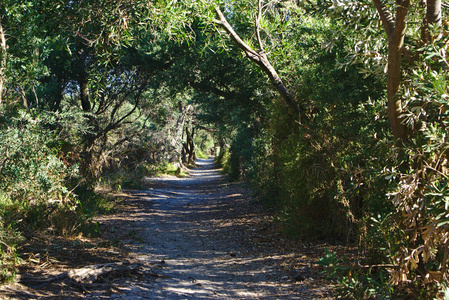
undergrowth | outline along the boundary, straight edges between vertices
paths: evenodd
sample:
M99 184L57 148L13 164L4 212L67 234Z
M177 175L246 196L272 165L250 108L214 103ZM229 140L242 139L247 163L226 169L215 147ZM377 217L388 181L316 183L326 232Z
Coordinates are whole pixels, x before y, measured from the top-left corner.
M0 127L0 151L3 155L0 160L0 259L2 267L0 274L0 281L10 281L14 279L17 268L22 262L20 258L20 246L25 237L29 238L34 232L41 231L52 235L67 236L82 233L89 236L98 235L98 225L91 221L96 213L112 211L112 205L109 199L95 193L89 192L86 186L80 185L83 179L79 171L79 166L74 158L77 146L62 138L64 130L61 122L66 116L59 114L45 113L34 111L25 112L18 110L14 112L9 112L9 117L4 119Z

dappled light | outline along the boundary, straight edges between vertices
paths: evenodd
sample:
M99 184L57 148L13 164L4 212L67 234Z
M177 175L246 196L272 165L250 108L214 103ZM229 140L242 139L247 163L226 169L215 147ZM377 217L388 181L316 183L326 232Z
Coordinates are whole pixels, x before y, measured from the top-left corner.
M449 96L448 23L449 4L439 0L414 1L408 0L268 0L98 1L0 0L0 298L135 299L305 299L321 298L362 299L443 299L449 296Z
M130 253L131 259L153 267L163 276L151 283L151 291L145 289L145 286L134 285L132 290L122 291L127 298L137 295L147 296L153 299L180 299L184 297L192 297L196 299L232 299L236 298L259 299L269 299L280 297L287 299L312 299L314 293L307 282L308 278L303 282L295 282L288 271L282 271L281 265L297 256L288 252L284 253L275 248L270 252L254 252L256 245L253 239L259 237L255 231L253 236L244 233L258 227L254 218L259 213L237 209L248 205L251 201L246 192L234 184L225 182L218 169L213 168L213 160L199 160L198 167L191 170L191 176L184 178L150 178L148 190L134 193L136 201L140 204L114 217L103 221L105 227L130 228L133 232L133 238L122 240ZM278 237L273 237L274 243Z

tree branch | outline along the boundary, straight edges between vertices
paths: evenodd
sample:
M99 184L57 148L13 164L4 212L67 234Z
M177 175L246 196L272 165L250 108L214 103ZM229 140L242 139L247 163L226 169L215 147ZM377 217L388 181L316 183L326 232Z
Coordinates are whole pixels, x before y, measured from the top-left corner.
M245 52L246 56L261 67L261 68L269 78L271 82L278 92L284 101L294 112L297 116L297 118L300 118L300 109L296 103L292 95L285 85L280 77L268 59L267 55L263 50L259 53L254 50L242 40L227 21L225 17L221 11L219 7L214 7L218 18L219 19L214 22L219 25L230 35L231 39L235 42L237 46Z
M225 17L221 11L219 7L215 7L215 11L217 15L218 19L219 20L215 20L215 23L219 25L229 34L231 39L235 42L238 47L245 52L245 54L251 57L255 57L251 59L255 59L259 56L257 52L255 51L241 39L228 22Z
M264 51L264 49L260 34L260 22L262 15L262 5L261 0L258 0L258 13L255 19L255 27L256 35L259 46L260 51Z
M373 0L374 5L375 5L383 24L383 25L388 37L392 34L395 26L394 24L394 20L392 15L388 10L388 9L383 1L384 0Z
M206 130L204 131L211 132L219 132L219 130L217 129L207 127L197 124L194 125L199 129Z

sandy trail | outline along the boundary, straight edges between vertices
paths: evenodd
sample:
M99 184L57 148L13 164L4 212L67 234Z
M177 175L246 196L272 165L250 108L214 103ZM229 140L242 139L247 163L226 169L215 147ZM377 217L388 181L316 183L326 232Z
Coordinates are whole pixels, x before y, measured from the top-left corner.
M30 243L28 251L37 251L37 264L20 275L33 280L0 287L0 299L213 299L331 299L332 284L319 276L315 261L323 252L326 244L303 244L282 236L264 207L251 199L250 193L240 184L228 183L214 166L212 159L197 160L198 167L187 178L165 177L148 179L148 189L139 191L127 191L118 205L119 209L113 214L99 216L94 219L99 224L105 244L90 244L90 240L62 241L48 236L49 242ZM56 278L63 272L91 265L100 265L104 263L119 263L124 261L139 266L139 270L109 274L89 283L70 280L58 280L49 284L32 283L34 278L41 279Z
M120 286L116 286L116 293L112 295L105 295L101 293L92 293L87 298L144 299L304 299L323 298L321 294L311 291L307 285L299 283L291 277L302 275L287 273L279 266L292 253L277 253L261 251L254 246L256 238L260 244L264 237L259 235L248 238L247 231L251 231L252 215L243 219L237 214L248 202L242 188L232 187L226 183L210 158L197 161L199 168L193 170L189 178L154 178L150 179L154 187L148 190L138 198L140 203L133 208L123 213L128 221L133 220L130 226L134 238L122 241L130 251L129 255L132 260L156 270L162 277L152 279L128 280ZM110 226L116 226L120 230L122 224L118 220Z

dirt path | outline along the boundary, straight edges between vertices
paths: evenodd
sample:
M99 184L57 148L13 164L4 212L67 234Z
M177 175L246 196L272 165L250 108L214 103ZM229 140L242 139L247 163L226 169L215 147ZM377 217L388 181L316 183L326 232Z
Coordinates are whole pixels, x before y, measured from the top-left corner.
M133 192L134 197L127 199L119 212L111 216L103 216L97 220L106 231L115 234L117 241L128 252L123 255L129 262L141 264L140 273L106 279L106 283L81 287L83 291L65 293L65 298L53 292L52 297L42 294L40 298L76 299L80 298L93 299L330 299L328 284L318 278L314 268L314 262L322 247L294 244L277 233L264 209L250 199L247 190L238 185L227 183L214 166L211 159L197 161L199 167L191 171L191 176L184 178L148 178L149 190Z
M298 281L311 281L307 270L301 274L301 270L283 270L281 264L295 254L272 251L263 252L259 249L269 237L261 235L251 236L246 231L252 232L251 223L258 222L257 212L248 211L250 204L244 189L227 185L211 160L198 160L199 168L192 171L191 177L185 178L155 178L151 180L155 187L148 190L145 200L144 211L136 210L131 218L135 220L133 226L137 243L128 245L132 259L145 264L152 263L160 268L158 272L165 276L150 282L133 282L120 294L115 295L117 299L135 299L139 298L156 299L299 299L323 298L323 294ZM100 295L91 294L94 298Z

